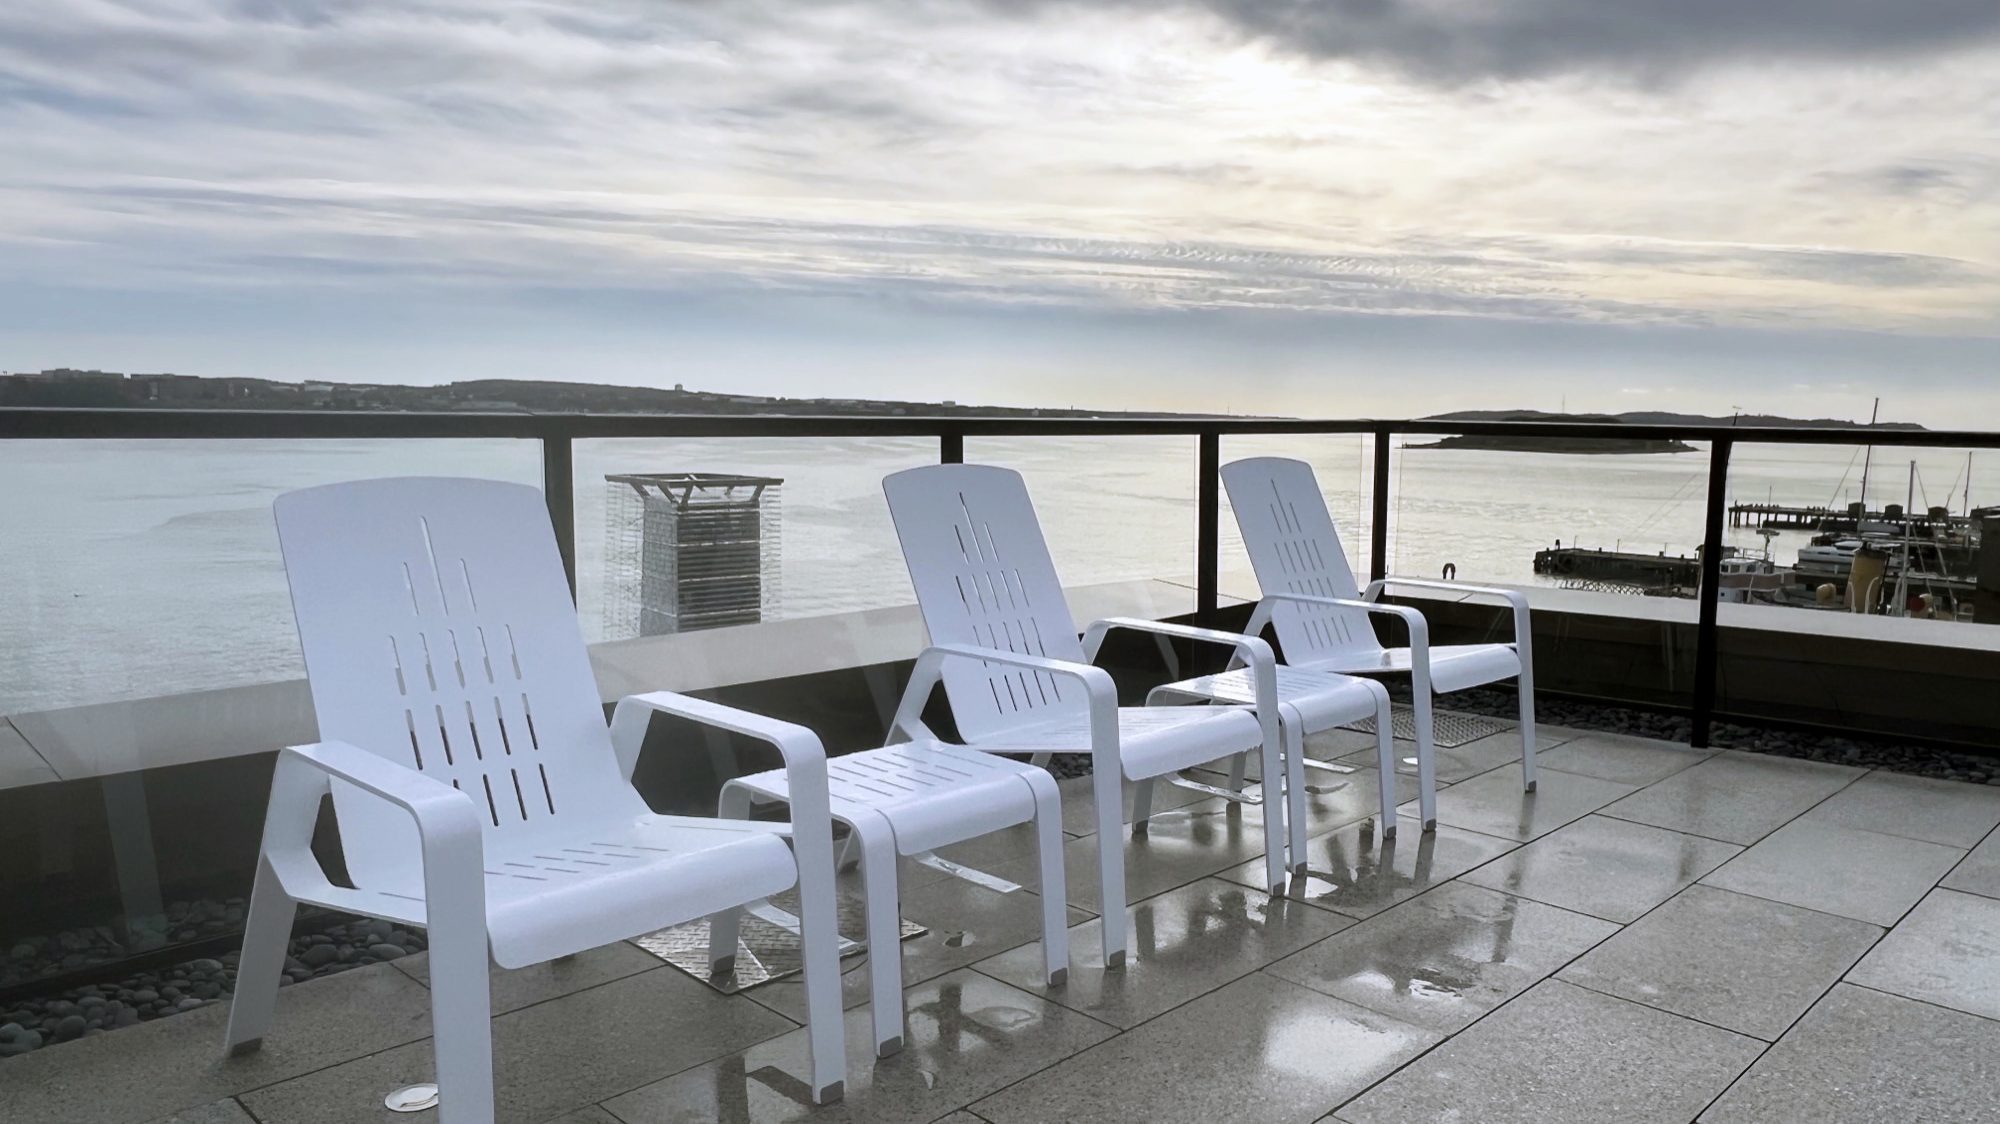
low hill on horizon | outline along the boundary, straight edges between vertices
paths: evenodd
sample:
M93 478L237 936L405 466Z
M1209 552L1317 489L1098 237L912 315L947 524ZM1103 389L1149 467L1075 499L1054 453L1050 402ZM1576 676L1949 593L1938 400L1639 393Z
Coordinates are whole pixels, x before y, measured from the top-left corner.
M1723 417L1662 411L1628 411L1615 414L1593 413L1565 413L1534 410L1465 410L1425 416L1426 421L1518 421L1680 426L1812 427L1920 431L1928 427L1912 422L1878 422L1873 425L1842 419L1820 418L1805 419L1763 414L1745 414Z

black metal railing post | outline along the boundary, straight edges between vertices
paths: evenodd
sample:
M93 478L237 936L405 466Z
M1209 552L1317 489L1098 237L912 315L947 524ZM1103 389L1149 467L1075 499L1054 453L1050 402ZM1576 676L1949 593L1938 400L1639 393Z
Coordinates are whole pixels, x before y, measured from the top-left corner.
M557 545L573 600L577 592L576 541L572 441L569 437L545 436L542 440L543 486Z
M1220 433L1206 430L1198 435L1197 498L1196 619L1199 624L1212 625L1219 606Z
M1704 536L1700 565L1691 742L1694 747L1705 748L1709 745L1718 674L1718 630L1719 586L1727 496L1728 469L1733 443L1729 438L1717 438L1712 442Z
M1388 576L1388 519L1390 492L1390 458L1392 430L1386 426L1378 426L1373 433L1372 513L1370 548L1370 581L1378 581Z
M964 437L962 432L950 431L939 433L940 452L939 459L941 464L964 464Z

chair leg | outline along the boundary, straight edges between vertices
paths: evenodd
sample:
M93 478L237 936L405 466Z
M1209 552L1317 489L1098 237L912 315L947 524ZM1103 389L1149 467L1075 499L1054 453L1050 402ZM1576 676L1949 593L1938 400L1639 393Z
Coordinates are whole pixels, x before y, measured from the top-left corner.
M1150 777L1135 782L1132 824L1132 833L1135 837L1147 835L1148 830L1155 790L1156 779Z
M1248 752L1233 755L1226 787L1235 792L1242 792L1246 785ZM1265 773L1265 778L1268 782L1275 774Z
M1532 670L1524 659L1518 682L1519 712L1519 725L1522 742L1522 763L1524 791L1533 793L1537 787L1536 768L1537 738Z
M814 1102L822 1106L844 1099L846 1067L841 976L839 966L840 946L830 841L795 835L793 843L799 869L800 933L808 1033L810 1041L811 1087Z
M258 1050L273 1016L286 952L297 908L296 902L284 892L267 858L260 855L245 923L244 939L226 1033L226 1050L233 1055Z
M1376 713L1376 732L1378 756L1378 780L1382 825L1382 838L1389 841L1395 838L1398 815L1397 810L1397 757L1394 746L1392 702L1385 687L1375 681L1367 681L1374 690Z
M1418 763L1419 800L1423 832L1432 832L1436 825L1436 808L1433 709L1433 699L1426 685L1413 690L1412 694Z
M1122 967L1126 952L1126 904L1122 825L1123 813L1121 786L1117 774L1106 775L1101 766L1093 780L1093 790L1097 813L1098 829L1096 841L1099 862L1101 931L1104 966L1109 969Z
M1288 870L1292 875L1303 877L1307 870L1307 810L1304 743L1305 732L1302 719L1295 708L1281 705L1280 731L1285 738L1285 810L1289 842ZM1266 784L1266 804L1270 803L1270 787Z
M452 916L448 911L432 910L427 931L434 1050L439 1099L439 1124L491 1124L496 1109L492 1061L489 955L483 917Z
M1267 728L1267 736L1259 750L1264 799L1262 803L1267 885L1274 896L1284 894L1287 882L1285 819L1287 802L1283 797L1286 767L1281 758L1285 738L1282 719L1270 723ZM1303 784L1293 790L1303 793Z
M1066 984L1068 966L1066 895L1066 876L1064 862L1064 838L1061 828L1060 794L1052 776L1044 772L1023 777L1034 795L1036 803L1035 825L1038 845L1039 879L1037 890L1042 900L1045 979L1051 988ZM1151 784L1142 781L1142 788Z
M713 975L726 975L732 972L739 945L742 909L738 907L718 912L710 917L709 950L710 970ZM748 819L751 811L752 795L746 787L725 783L719 798L718 815L723 818Z
M849 823L859 849L864 881L868 958L871 981L871 1011L878 1059L892 1057L903 1049L904 1029L897 850L891 825L876 813L859 814Z

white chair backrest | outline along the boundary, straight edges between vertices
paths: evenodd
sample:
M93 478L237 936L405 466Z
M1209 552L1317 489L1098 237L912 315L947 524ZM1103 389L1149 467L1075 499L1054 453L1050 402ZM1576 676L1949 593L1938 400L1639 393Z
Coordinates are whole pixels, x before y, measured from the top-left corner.
M295 491L277 498L274 508L321 739L348 742L468 792L486 825L487 837L527 845L558 826L647 810L619 771L542 494L532 487L474 479L406 478L352 482ZM338 781L333 792L345 859L356 884L381 890L418 885L417 836L406 813Z
M1352 599L1359 598L1358 586L1312 469L1306 462L1283 458L1250 458L1229 463L1220 472L1261 589L1266 592ZM1300 666L1337 653L1381 651L1366 611L1282 602L1274 606L1273 622L1287 662Z
M969 644L1075 662L1086 661L1059 579L1021 476L1010 469L973 465L936 465L898 472L884 479L884 489L929 636L933 644ZM959 660L946 664L943 683L960 733L970 739L1088 712L1088 702L1080 684L1039 672Z

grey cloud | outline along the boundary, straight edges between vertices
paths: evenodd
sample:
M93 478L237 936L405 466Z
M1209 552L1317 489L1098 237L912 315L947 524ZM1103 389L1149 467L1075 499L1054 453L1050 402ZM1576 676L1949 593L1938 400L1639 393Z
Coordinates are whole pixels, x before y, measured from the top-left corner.
M1429 81L1452 84L1492 78L1534 78L1575 71L1611 72L1645 81L1667 79L1718 61L1769 59L1889 60L2000 41L2000 4L1992 0L1181 0L1188 7L1212 13L1247 35L1311 56L1387 66ZM1040 7L1103 2L1140 10L1155 6L1138 0L1044 0ZM1019 9L1018 0L986 0L1000 9Z
M339 286L387 274L444 284L561 285L581 275L609 284L677 290L837 293L950 303L1041 305L1105 309L1250 309L1287 312L1473 316L1493 319L1645 324L1809 324L1816 318L1788 304L1787 280L1869 287L2000 291L2000 271L1959 260L1918 255L1711 244L1507 236L1416 236L1343 252L1293 252L1228 241L1171 241L1025 234L959 224L841 222L556 201L356 197L307 185L284 191L128 184L96 191L128 213L229 218L172 246L128 239L127 250L225 286L231 276ZM1598 280L1606 266L1669 274L1765 278L1779 282L1766 302L1744 301L1726 310L1610 296ZM292 249L272 255L266 228L286 230Z

